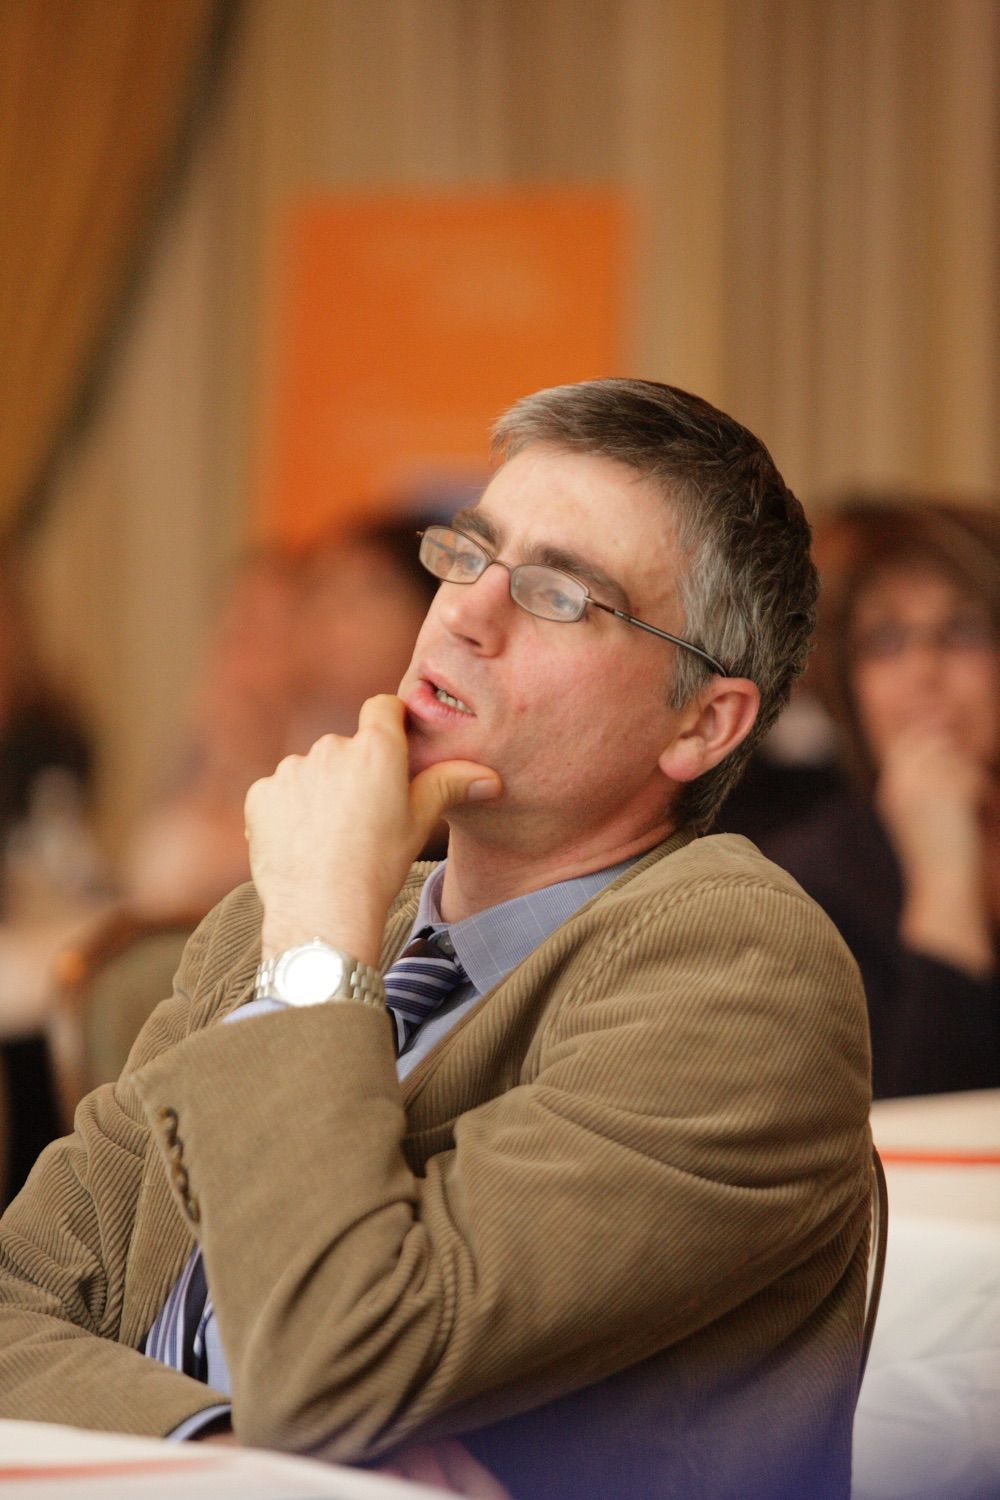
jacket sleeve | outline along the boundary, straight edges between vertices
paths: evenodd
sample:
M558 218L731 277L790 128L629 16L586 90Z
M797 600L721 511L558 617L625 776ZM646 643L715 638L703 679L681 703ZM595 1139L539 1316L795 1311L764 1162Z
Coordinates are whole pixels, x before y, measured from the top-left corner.
M48 1421L97 1429L157 1435L169 1433L182 1419L220 1399L205 1387L120 1343L126 1269L149 1145L149 1135L138 1098L127 1082L98 1089L78 1106L73 1135L47 1147L0 1224L0 1415L9 1419ZM190 1025L190 991L198 981L214 920L209 919L191 940L172 995L149 1020L133 1050L131 1067L183 1038Z
M239 1027L199 1034L144 1066L137 1081L151 1120L165 1106L177 1112L192 1187L201 1207L201 1239L233 1385L235 1431L245 1442L354 1460L370 1458L413 1436L467 1430L591 1383L692 1334L815 1257L817 1300L829 1294L862 1243L867 1224L869 1067L863 1001L855 965L823 914L800 893L747 881L721 881L669 901L660 897L610 904L597 950L586 938L549 970L534 1033L515 1085L458 1116L449 1143L416 1176L403 1151L406 1122L385 1018L363 1006L329 1006L254 1018Z

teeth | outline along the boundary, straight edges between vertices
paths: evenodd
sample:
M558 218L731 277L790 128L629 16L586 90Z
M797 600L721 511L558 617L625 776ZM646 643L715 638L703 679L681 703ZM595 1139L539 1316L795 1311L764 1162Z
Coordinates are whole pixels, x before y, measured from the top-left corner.
M449 694L440 688L435 688L435 697L441 702L461 712L467 713L471 714L472 710L463 702L459 699Z

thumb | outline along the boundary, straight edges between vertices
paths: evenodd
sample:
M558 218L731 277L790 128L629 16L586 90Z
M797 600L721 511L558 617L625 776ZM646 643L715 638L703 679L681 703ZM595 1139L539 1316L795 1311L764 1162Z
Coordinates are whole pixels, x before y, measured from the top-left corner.
M499 796L502 790L502 783L498 774L487 766L473 762L456 760L436 763L416 776L410 786L410 799L411 811L419 826L429 832L446 808L465 801L488 800Z

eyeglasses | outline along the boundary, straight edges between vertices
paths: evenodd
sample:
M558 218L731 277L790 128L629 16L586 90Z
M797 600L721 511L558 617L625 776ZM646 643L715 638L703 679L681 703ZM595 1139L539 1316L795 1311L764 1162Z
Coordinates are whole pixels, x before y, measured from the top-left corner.
M996 636L989 618L975 614L956 616L926 627L909 626L897 621L888 621L858 633L853 642L853 653L856 660L879 661L895 661L915 645L927 647L952 656L982 653L995 648Z
M465 533L448 527L434 525L420 532L420 561L427 570L441 581L471 586L493 563L502 567L509 573L511 598L521 607L536 617L558 623L569 623L581 620L589 604L619 619L698 655L719 675L728 676L725 667L702 648L593 598L584 584L570 574L552 566L533 564L508 565L490 554L483 545Z

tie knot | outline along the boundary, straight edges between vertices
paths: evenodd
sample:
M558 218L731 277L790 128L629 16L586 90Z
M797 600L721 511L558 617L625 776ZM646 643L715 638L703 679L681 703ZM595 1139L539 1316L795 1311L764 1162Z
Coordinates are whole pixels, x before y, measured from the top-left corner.
M427 1019L467 978L464 968L455 955L454 947L446 929L437 933L428 925L419 931L384 976L388 1007L395 1023L397 1053L401 1053Z
M447 928L442 928L436 932L432 926L428 925L415 934L398 959L397 963L416 957L437 957L444 958L460 966Z

